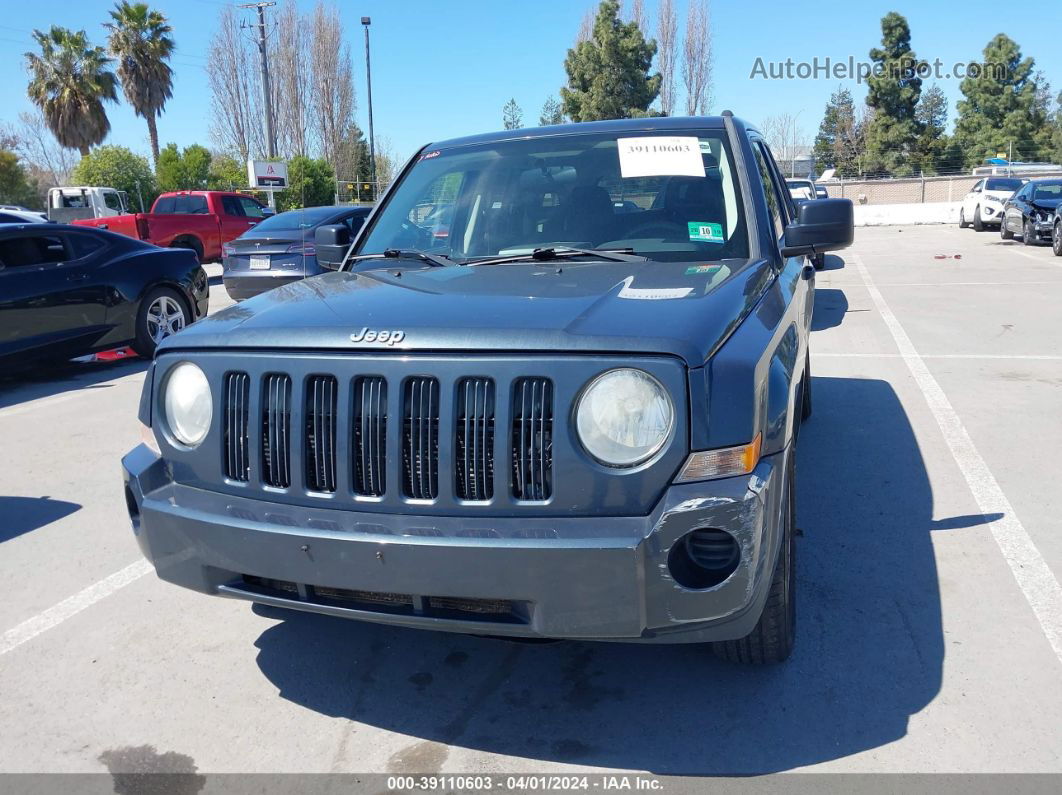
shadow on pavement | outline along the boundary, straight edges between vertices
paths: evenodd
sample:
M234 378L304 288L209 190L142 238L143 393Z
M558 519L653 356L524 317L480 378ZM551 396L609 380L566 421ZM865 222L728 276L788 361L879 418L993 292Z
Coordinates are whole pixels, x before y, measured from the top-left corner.
M42 398L83 389L108 389L110 385L102 383L128 375L143 372L148 368L149 361L139 358L130 358L107 362L78 362L50 363L31 370L22 371L9 376L0 377L0 409Z
M842 256L834 254L827 254L825 257L823 271L839 270L845 268L845 261Z
M81 509L81 504L52 499L46 496L38 498L6 496L0 496L0 542L4 542L52 523Z
M785 665L761 668L732 666L715 659L706 647L565 642L539 645L377 626L306 614L276 613L285 619L263 632L256 643L260 669L284 699L324 715L346 718L419 739L390 759L390 772L436 772L446 759L446 744L526 758L671 774L755 774L792 769L879 748L905 736L909 718L931 702L940 689L944 653L937 574L930 532L952 526L952 520L933 521L933 498L922 457L905 411L886 381L814 377L815 414L802 431L798 459L798 639L793 658ZM981 517L956 517L954 527Z
M849 306L847 297L842 289L830 288L816 288L814 295L814 307L811 331L819 331L840 326L843 322Z

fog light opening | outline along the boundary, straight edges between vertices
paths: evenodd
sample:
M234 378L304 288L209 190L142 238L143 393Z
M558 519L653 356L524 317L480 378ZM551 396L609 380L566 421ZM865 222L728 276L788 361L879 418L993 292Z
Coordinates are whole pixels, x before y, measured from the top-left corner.
M124 494L128 513L131 521L135 527L138 527L140 518L140 511L134 495L130 487L127 484L124 488Z
M685 588L699 590L713 587L722 583L736 570L740 561L740 548L735 538L724 530L713 528L702 528L691 531L676 541L668 555L668 568L675 581Z

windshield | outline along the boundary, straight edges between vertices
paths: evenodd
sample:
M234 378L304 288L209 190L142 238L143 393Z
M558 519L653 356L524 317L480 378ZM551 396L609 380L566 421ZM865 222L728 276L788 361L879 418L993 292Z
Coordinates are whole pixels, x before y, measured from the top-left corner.
M264 218L254 228L256 233L264 231L276 232L281 230L290 231L309 228L322 223L335 215L338 209L334 207L316 207L288 211Z
M986 180L985 190L994 191L1015 191L1022 187L1023 183L1022 179L1002 178L995 178Z
M1056 201L1062 198L1062 181L1052 181L1050 182L1040 182L1036 183L1033 196L1033 200L1052 200Z
M748 238L731 155L721 130L680 135L626 134L583 134L498 142L424 153L393 190L360 245L358 254L375 254L389 249L416 250L444 255L459 262L528 253L537 248L566 247L585 249L624 248L654 260L699 261L748 256Z

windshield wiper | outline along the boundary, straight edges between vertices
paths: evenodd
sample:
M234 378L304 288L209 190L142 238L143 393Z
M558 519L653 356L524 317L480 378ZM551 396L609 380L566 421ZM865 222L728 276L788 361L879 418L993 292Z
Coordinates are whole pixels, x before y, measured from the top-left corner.
M585 249L562 246L551 246L542 248L537 248L528 254L501 256L482 260L466 261L464 265L489 265L520 262L547 261L580 256L590 256L607 261L618 262L641 262L648 261L647 257L634 254L634 249L629 247L619 248Z
M345 262L353 262L374 259L414 259L422 261L436 267L443 267L455 265L460 263L444 255L430 253L417 250L392 249L385 249L382 253L360 255L348 258Z

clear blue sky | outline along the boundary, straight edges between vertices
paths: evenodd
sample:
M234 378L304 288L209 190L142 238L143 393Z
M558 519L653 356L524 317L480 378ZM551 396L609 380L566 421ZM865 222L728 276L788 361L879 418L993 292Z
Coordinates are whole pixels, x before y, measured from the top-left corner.
M365 79L361 15L372 16L374 115L377 137L387 137L401 159L427 141L500 128L502 105L512 96L523 107L525 123L536 124L541 106L564 82L563 59L592 0L446 0L342 0L339 4L356 65L358 122L365 127ZM715 59L713 112L728 108L755 122L777 113L799 114L797 123L808 137L813 136L836 79L768 81L748 77L758 55L768 61L865 58L880 39L880 16L892 9L904 14L911 24L914 48L920 57L950 64L979 58L984 44L999 31L1012 36L1052 82L1056 93L1062 86L1062 56L1057 25L1030 23L1028 15L1017 15L1011 23L998 2L970 0L960 3L829 0L812 4L778 0L751 3L717 0L711 4ZM170 18L176 42L174 95L159 123L160 141L186 145L197 142L209 145L210 96L205 71L208 42L223 3L216 0L152 0ZM99 0L5 0L0 35L0 120L13 121L28 106L23 53L32 47L29 30L55 24L84 29L100 44L105 39L102 24L114 2ZM109 109L113 129L108 140L147 153L146 125L124 103ZM949 120L954 118L959 80L940 81L951 102ZM656 0L645 0L648 18L655 25ZM686 0L678 0L681 37ZM866 90L847 80L859 100ZM298 3L309 10L313 0Z

